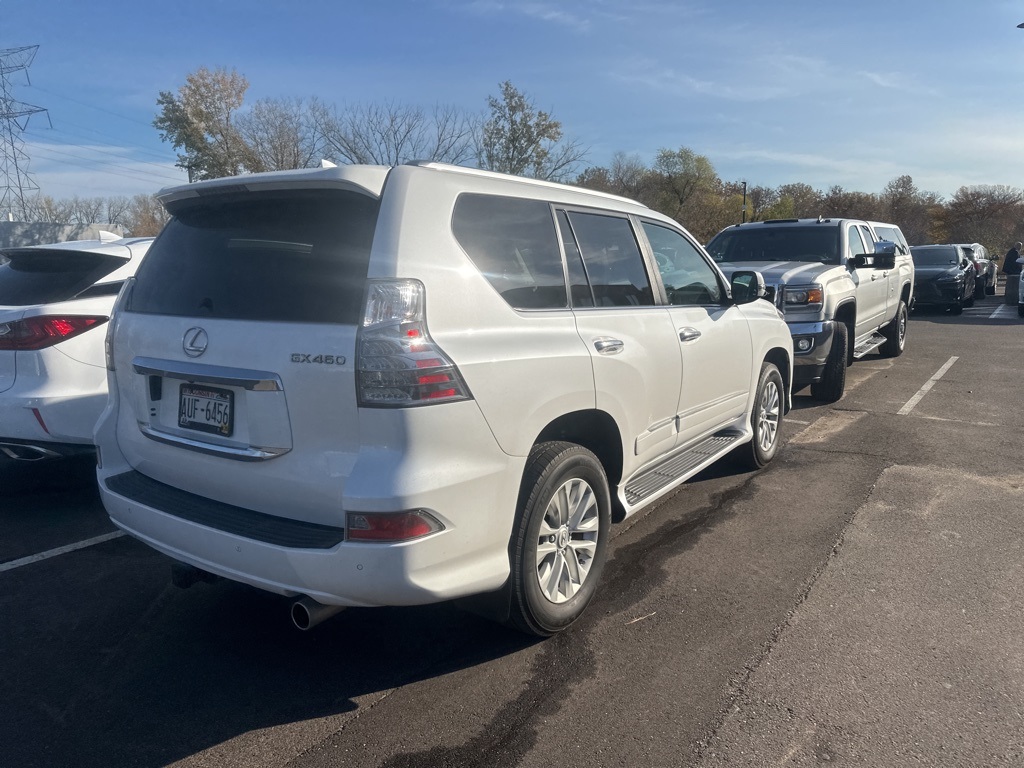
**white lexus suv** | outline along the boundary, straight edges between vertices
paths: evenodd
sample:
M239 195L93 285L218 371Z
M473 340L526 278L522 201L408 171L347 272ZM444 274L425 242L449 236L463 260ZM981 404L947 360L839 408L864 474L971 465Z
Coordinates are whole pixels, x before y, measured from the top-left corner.
M159 197L172 215L135 279L125 287L107 337L110 398L96 428L101 496L114 524L174 559L177 584L218 575L292 598L292 619L306 629L345 606L413 605L474 596L474 607L530 634L551 635L576 620L592 597L605 562L611 524L664 497L701 469L731 452L753 469L766 465L778 451L781 420L791 404L792 338L756 272L737 272L729 284L701 247L676 222L632 201L583 189L439 164L417 163L394 167L348 166L227 178L164 190Z
M11 248L0 251L0 454L13 459L35 461L92 452L93 427L107 400L107 379L104 361L104 334L117 294L127 278L134 274L153 238L124 238L104 232L100 239Z

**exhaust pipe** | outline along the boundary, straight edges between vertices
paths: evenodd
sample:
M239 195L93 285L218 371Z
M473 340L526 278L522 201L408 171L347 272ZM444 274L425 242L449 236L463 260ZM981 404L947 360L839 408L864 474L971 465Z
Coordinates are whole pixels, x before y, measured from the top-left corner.
M324 605L309 597L302 597L294 602L291 607L291 617L294 624L300 630L307 631L329 618L344 610L345 606L331 605Z
M61 454L46 448L32 445L13 443L0 443L0 452L12 459L27 461L35 461L54 458L59 458Z

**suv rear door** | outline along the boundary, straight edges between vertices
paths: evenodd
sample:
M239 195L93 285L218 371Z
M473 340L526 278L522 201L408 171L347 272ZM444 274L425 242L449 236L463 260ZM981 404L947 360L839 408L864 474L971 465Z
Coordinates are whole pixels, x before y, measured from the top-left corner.
M33 246L5 250L0 259L0 339L33 309L68 301L85 292L95 283L123 266L131 257L131 251L124 247L122 254L106 252L101 254L64 247ZM15 384L17 351L0 348L0 393L9 389Z
M230 488L231 504L336 525L347 459L359 446L354 370L355 343L378 204L377 197L352 190L294 190L226 194L177 202L172 209L174 216L147 254L117 322L115 351L120 413L117 428L119 446L130 463L154 479L218 500Z

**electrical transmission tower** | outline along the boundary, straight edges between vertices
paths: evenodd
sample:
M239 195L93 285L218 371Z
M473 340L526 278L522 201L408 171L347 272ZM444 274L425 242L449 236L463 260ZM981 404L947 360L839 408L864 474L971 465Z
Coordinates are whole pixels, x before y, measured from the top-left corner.
M47 111L43 108L22 103L13 98L11 80L11 74L22 71L26 71L33 61L39 45L0 50L0 220L25 219L27 214L26 194L39 191L28 174L29 158L25 152L20 133L26 129L30 115Z

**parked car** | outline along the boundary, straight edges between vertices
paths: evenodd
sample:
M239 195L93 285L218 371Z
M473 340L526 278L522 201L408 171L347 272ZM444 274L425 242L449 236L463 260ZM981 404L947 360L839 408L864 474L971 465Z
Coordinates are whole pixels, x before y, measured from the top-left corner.
M751 222L730 226L718 233L707 246L710 253L727 275L740 268L760 270L794 337L795 353L795 386L810 385L812 397L825 402L836 402L844 394L847 366L877 349L885 357L898 357L905 349L909 310L914 296L914 267L902 233L897 225L850 219L813 218Z
M976 269L973 262L958 244L911 246L911 255L914 261L917 277L915 296L917 306L937 306L947 309L952 314L961 314L964 307L973 306L976 281Z
M968 258L972 260L976 269L975 298L981 298L985 295L993 295L996 289L996 285L998 265L997 260L990 258L987 248L979 243L958 244L963 250Z
M0 452L13 459L30 460L64 457L93 451L93 428L107 398L107 381L104 358L104 334L117 294L126 279L134 274L153 238L122 238L110 234L99 239L6 249L0 253Z
M412 163L391 168L356 165L205 181L159 193L172 217L121 298L108 332L110 400L97 425L100 494L114 524L174 559L178 585L212 573L292 598L292 619L306 629L343 607L422 604L472 596L475 609L534 635L551 635L576 620L592 597L605 561L611 523L662 499L702 468L731 453L751 468L765 466L778 451L780 423L790 404L793 340L756 271L737 272L729 284L701 247L675 221L631 200L572 187L434 163Z

